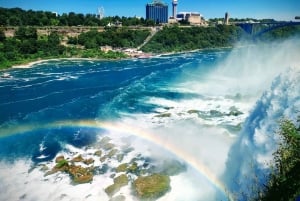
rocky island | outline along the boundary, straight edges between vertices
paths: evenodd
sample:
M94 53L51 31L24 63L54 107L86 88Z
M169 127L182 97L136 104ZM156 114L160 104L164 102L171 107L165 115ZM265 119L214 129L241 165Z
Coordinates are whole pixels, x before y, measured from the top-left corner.
M161 162L158 162L139 153L134 154L133 157L128 157L130 153L134 152L134 149L128 146L121 146L111 142L113 141L108 136L104 136L92 146L86 147L85 153L71 153L66 155L65 153L57 155L52 163L53 165L50 169L46 164L42 165L41 171L45 172L44 177L48 177L57 174L64 174L69 175L71 181L70 185L76 185L92 183L94 177L106 174L110 175L112 183L103 189L111 201L122 201L126 199L125 195L120 194L121 189L125 187L129 188L133 195L140 200L155 200L163 196L172 189L170 183L171 177L180 173L186 171L186 165L176 160L165 160Z

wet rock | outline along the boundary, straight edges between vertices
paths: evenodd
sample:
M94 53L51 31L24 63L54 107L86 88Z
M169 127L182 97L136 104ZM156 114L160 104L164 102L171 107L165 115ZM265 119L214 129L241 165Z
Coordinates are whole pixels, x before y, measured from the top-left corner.
M107 195L111 197L121 189L121 187L126 186L128 183L128 177L124 174L123 174L119 176L114 178L114 184L111 185L106 188L105 189L105 193L106 191Z
M187 113L190 114L197 114L201 111L197 110L188 110Z
M75 157L70 161L74 162L83 162L84 160L84 159L81 154Z
M44 175L44 177L54 174L60 171L56 169L51 169L53 170L47 171Z
M52 169L44 174L45 177L49 175L54 174L58 172L62 172L67 171L69 164L67 160L63 159L64 160L59 160L58 164L57 162L56 164Z
M63 160L65 160L64 156L61 155L61 156L56 157L55 162L58 163Z
M138 173L138 166L136 162L133 162L127 169L128 172L132 173L137 175Z
M118 162L122 162L124 157L124 154L118 154L117 156L117 160Z
M103 163L107 158L107 156L104 156L100 158L100 161Z
M115 146L114 144L110 143L111 140L112 139L106 136L102 138L99 143L99 147L104 149L105 150L109 150L114 148Z
M164 118L171 117L171 113L164 113L156 115L154 117Z
M92 158L88 158L90 159L85 159L83 162L84 164L89 165L93 163L94 163L94 159Z
M123 153L126 154L130 153L130 152L134 151L134 148L132 147L127 147L123 149Z
M93 168L91 167L84 168L80 166L77 166L73 164L70 165L68 161L64 159L62 160L61 160L52 168L53 169L49 171L43 176L47 176L58 172L65 172L69 174L71 176L72 180L75 184L79 184L91 182L93 179Z
M221 112L217 110L210 110L209 113L211 117L221 117L225 115Z
M93 175L81 175L83 176L75 177L74 176L73 182L77 184L90 183L93 179Z
M67 170L67 171L70 175L71 176L74 183L77 184L88 183L92 181L93 179L93 172L92 174L93 168L84 168L80 166L71 165Z
M107 155L108 158L112 158L118 151L117 149L112 149Z
M112 139L107 136L106 136L102 138L99 143L101 145L106 144L110 142L110 140Z
M39 169L44 172L45 172L49 170L49 167L45 165L44 165Z
M124 186L126 186L128 183L128 176L127 178L126 174L123 174L119 176L114 178L114 184L115 184L121 187Z
M232 108L231 106L229 110L231 111L228 113L228 116L238 116L243 114L243 112L239 111L235 106L232 106Z
M122 163L124 164L120 164L116 169L117 174L119 172L126 172L127 170L128 164L126 163Z
M170 180L169 176L158 174L153 174L153 175L142 177L138 177L133 183L133 187L136 194L139 199L148 200L155 200L160 197L162 196L170 190Z
M101 157L102 153L102 151L100 150L96 150L98 151L95 151L94 155L100 157Z
M104 150L107 150L105 151L113 149L115 146L115 145L111 143L108 143L102 146Z

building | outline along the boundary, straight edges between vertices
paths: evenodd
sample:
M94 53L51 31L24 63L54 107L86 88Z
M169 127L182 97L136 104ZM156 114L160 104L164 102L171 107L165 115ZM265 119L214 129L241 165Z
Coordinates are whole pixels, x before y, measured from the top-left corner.
M172 12L173 10L172 16L175 20L177 13L177 9L178 1L177 0L173 0L172 3L173 8Z
M177 21L181 21L184 20L188 22L192 25L201 25L202 23L201 18L201 14L197 12L179 12L176 17Z
M146 19L148 20L152 20L157 23L167 23L168 21L168 5L158 0L154 0L152 3L148 3L146 6Z

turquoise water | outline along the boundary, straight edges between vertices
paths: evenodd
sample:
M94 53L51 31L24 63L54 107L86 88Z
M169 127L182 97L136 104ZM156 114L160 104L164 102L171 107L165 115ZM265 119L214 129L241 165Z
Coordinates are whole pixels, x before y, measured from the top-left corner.
M258 174L265 169L264 163L269 160L274 146L265 146L269 142L274 144L276 138L269 140L259 135L264 132L271 133L276 126L270 123L284 114L293 118L292 109L299 107L299 80L297 76L299 60L297 55L289 54L285 57L272 47L247 47L238 49L203 51L154 57L149 59L110 61L65 60L44 62L25 69L9 69L10 78L0 78L0 156L1 168L0 199L10 200L109 200L103 189L113 182L111 176L117 164L117 159L113 158L102 164L98 161L94 163L103 173L97 173L92 183L72 186L67 175L59 174L45 178L39 167L44 164L50 167L57 155L72 157L79 153L89 157L96 146L94 145L107 135L120 152L125 153L129 145L133 151L124 157L124 161L138 160L141 167L153 166L155 171L160 169L165 160L176 160L185 166L186 170L171 177L172 190L159 200L208 200L245 199L233 196L238 191L247 189L247 185L236 185L232 179L243 180L245 172L253 171ZM115 195L125 195L128 200L135 200L128 185ZM246 163L254 163L255 168L248 170ZM48 190L33 191L38 186L42 186ZM240 161L246 155L245 165ZM288 69L294 65L296 69ZM182 192L183 187L187 193Z
M13 77L6 79L1 79L0 86L0 109L1 113L0 120L0 128L12 127L20 125L33 124L41 124L55 121L66 120L96 119L103 121L116 121L121 118L124 114L147 113L153 113L158 106L150 103L146 103L142 100L152 97L176 100L195 98L200 94L187 93L168 89L176 80L181 74L188 73L198 67L205 69L213 68L211 65L220 57L224 57L229 52L219 51L213 52L203 52L190 54L176 55L170 57L164 56L147 60L103 61L74 61L46 62L28 69L23 69L9 70L9 74ZM87 145L95 135L89 134L83 137L82 142L71 142L68 135L57 135L51 136L52 130L43 133L42 135L28 132L24 135L12 136L1 140L7 146L1 146L1 154L3 158L11 155L14 157L35 155L34 150L38 148L41 141L47 139L46 142L53 141L49 138L54 138L59 142L50 145L52 152L45 160L52 159L61 148L57 145L61 141L65 141L69 143L81 145ZM14 148L12 153L10 142L15 142L16 136L20 142L25 141L19 146ZM32 144L28 150L28 143ZM73 131L69 133L72 135Z

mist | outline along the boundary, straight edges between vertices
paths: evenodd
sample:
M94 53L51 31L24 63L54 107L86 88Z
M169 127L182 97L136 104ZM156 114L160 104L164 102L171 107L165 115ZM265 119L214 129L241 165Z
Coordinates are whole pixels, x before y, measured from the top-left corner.
M214 96L235 95L237 92L244 96L252 96L259 97L267 89L271 86L273 79L288 68L291 67L299 66L299 61L300 39L290 39L281 42L265 43L251 45L242 43L244 46L239 45L231 50L230 53L225 60L218 61L215 67L207 73L203 73L201 67L192 74L195 76L188 78L190 79L182 78L186 82L184 86L195 92Z
M185 170L175 175L171 175L171 190L158 200L162 201L203 200L249 200L263 184L272 162L272 153L276 150L278 139L276 132L278 126L277 122L284 116L295 120L300 107L300 39L290 39L282 42L263 44L238 46L230 50L217 50L211 52L189 53L171 56L172 60L164 58L156 58L142 64L137 62L134 71L143 70L145 66L151 67L169 64L167 71L156 68L149 75L142 73L136 75L134 80L129 76L124 79L128 85L120 86L106 94L102 94L101 90L84 95L85 99L78 102L72 99L71 110L75 110L83 105L99 106L99 110L112 114L118 114L109 123L114 128L106 132L119 149L126 145L135 149L122 162L129 162L138 156L149 159L158 167L163 167L164 161L175 160L184 165ZM28 158L22 158L14 164L8 164L0 160L0 176L3 181L0 185L4 198L11 199L60 200L108 200L109 198L103 189L112 184L111 171L103 175L97 175L91 184L85 184L75 187L71 185L69 176L62 173L45 178L39 168L34 168L30 173L31 164ZM72 147L65 153L62 149L59 154L79 153L87 156L95 151L87 147L83 148L75 148L69 145L65 145L65 149ZM128 200L135 199L130 184L126 187L122 188L119 194L126 195ZM50 117L47 112L40 111L31 115L35 118L41 116ZM97 81L104 72L92 72ZM114 101L100 102L109 94ZM174 78L164 80L163 76L169 76L170 72ZM80 125L76 126L76 121L72 121L75 130L79 129ZM118 163L113 160L108 162L113 167ZM65 110L55 110L55 106L48 106L55 112ZM202 55L201 59L195 59L195 55ZM68 110L68 104L64 104L62 108ZM87 107L86 116L90 117L89 112ZM69 71L73 75L79 72ZM86 122L94 122L93 118ZM155 169L159 172L164 169ZM113 72L111 78L115 78ZM131 110L125 110L130 106Z
M278 124L281 119L286 118L296 121L297 116L299 115L300 103L300 64L299 51L300 53L299 39L291 39L278 44L271 44L268 49L262 48L263 52L259 51L259 53L265 56L268 60L265 65L266 70L266 82L260 81L264 75L255 77L262 87L270 86L264 90L260 97L255 104L244 124L243 128L239 135L238 139L230 149L226 166L226 170L223 178L229 190L235 194L237 200L248 200L252 197L257 195L259 189L261 190L268 177L269 169L273 162L273 158L272 153L274 153L279 143L279 137L277 133L278 128Z
M200 100L193 99L175 102L164 100L156 100L155 104L165 107L172 107L167 111L173 115L167 120L161 119L150 126L150 132L155 133L160 140L177 148L179 152L196 160L211 171L224 184L227 191L237 200L248 200L266 180L272 160L272 153L276 150L278 137L275 133L278 126L278 121L285 116L295 120L297 115L294 111L300 111L300 39L290 39L279 43L260 44L233 48L225 59L218 62L212 69L204 73L201 65L193 72L189 72L189 76L184 75L176 80L170 88L186 92L195 93L205 97ZM239 118L231 117L232 118L211 116L207 119L203 119L196 115L184 115L187 110L200 110L208 113L213 109L225 114L232 105L244 113ZM198 187L198 191L189 191L190 200L198 196L199 200L205 200L209 197L213 200L220 195L220 192ZM225 128L224 125L240 125L242 129L236 134ZM200 172L198 172L199 183L205 181ZM175 191L185 194L178 186ZM138 119L139 124L145 120ZM157 119L151 118L152 123ZM147 121L145 128L150 125ZM199 187L198 182L193 185ZM191 174L188 170L187 174Z

